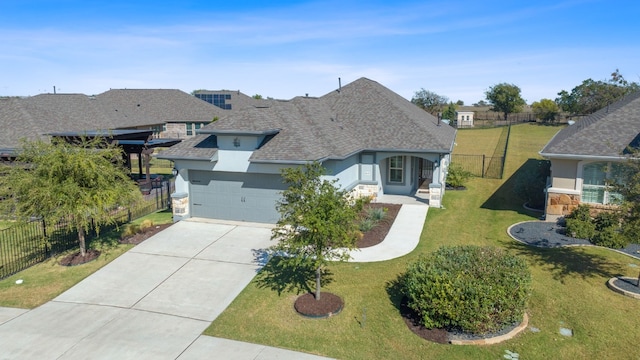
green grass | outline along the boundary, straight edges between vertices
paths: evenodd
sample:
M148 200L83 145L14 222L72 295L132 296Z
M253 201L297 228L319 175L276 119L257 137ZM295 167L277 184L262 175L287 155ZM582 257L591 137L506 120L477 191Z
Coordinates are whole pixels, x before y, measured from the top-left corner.
M10 227L15 223L11 221L8 221L0 220L0 230L3 230Z
M100 250L101 254L99 258L83 265L69 267L58 265L59 260L64 256L78 250L73 249L18 273L0 281L0 306L9 307L25 308L30 309L43 304L59 295L116 258L134 246L119 244L120 232L125 228L120 226L120 229L109 232L101 233L99 239L92 241L91 246ZM170 211L160 211L133 221L139 223L146 219L150 219L156 224L170 223L172 216ZM23 284L17 285L15 281L22 278Z
M504 180L470 179L467 191L448 191L443 198L445 209L430 208L420 243L415 251L402 258L376 263L337 263L331 267L335 281L325 289L341 296L345 302L345 309L337 316L322 321L299 317L292 308L297 294L274 292L251 283L210 326L204 334L303 351L343 359L499 359L508 350L518 352L522 358L531 359L628 358L637 352L637 317L632 315L640 312L640 301L613 293L605 287L606 279L616 275L637 276L637 269L628 264L640 265L639 261L606 249L594 248L538 249L516 243L506 233L507 226L517 222L536 219L539 214L526 211L512 195L513 174L537 157L537 153L560 128L527 124L513 126ZM446 244L471 244L500 246L525 258L530 265L533 277L533 291L528 310L531 325L541 330L537 333L526 330L516 338L497 345L479 347L442 345L423 340L408 330L398 312L399 295L387 289L400 272L405 271L407 263ZM573 328L574 336L570 338L559 335L559 327ZM479 138L471 137L472 141L479 142Z
M483 155L492 156L497 145L502 131L502 127L495 127L493 128L471 129L458 129L456 137L456 144L453 151L453 154L469 155Z

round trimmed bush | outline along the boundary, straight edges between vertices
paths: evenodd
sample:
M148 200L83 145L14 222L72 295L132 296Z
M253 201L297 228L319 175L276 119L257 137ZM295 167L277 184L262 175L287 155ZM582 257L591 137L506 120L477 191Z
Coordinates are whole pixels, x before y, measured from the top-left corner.
M465 246L441 247L435 252L410 264L406 273L401 276L403 291L408 300L408 306L418 314L424 326L428 328L443 328L451 330L461 330L468 333L480 334L497 331L522 320L531 290L531 276L525 261L498 248L491 247Z

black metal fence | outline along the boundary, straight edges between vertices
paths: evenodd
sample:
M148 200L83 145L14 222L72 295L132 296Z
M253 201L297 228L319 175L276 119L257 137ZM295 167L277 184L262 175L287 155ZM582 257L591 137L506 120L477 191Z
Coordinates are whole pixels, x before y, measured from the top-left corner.
M499 139L495 148L492 156L480 155L452 154L452 162L461 166L464 170L468 171L474 176L496 179L502 179L504 171L504 167L507 153L508 143L510 135L510 126L508 126L503 128Z
M43 261L55 255L79 246L77 230L72 224L66 221L58 223L48 223L43 220L37 220L24 224L16 225L0 231L0 280ZM112 230L119 226L141 217L160 210L164 210L170 207L170 194L172 190L172 183L165 181L161 187L154 189L149 195L145 195L143 201L129 208L119 208L114 211L115 224L100 227L100 232L104 233ZM96 226L92 226L86 234L87 245L97 238Z

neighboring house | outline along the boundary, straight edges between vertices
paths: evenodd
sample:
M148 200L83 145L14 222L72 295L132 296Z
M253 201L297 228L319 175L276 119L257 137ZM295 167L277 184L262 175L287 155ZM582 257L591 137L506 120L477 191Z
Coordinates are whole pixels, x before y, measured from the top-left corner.
M558 132L543 149L540 154L551 161L551 175L549 184L546 190L547 195L545 212L547 220L553 221L568 214L580 204L588 204L595 208L608 208L616 199L618 195L610 191L607 185L607 180L616 179L620 164L628 159L629 148L637 148L640 143L640 91L592 114Z
M472 111L456 111L456 127L459 128L467 128L472 127L475 125L473 124L474 112Z
M118 129L154 130L154 137L184 139L195 135L196 131L224 113L221 109L202 102L196 98L182 91L173 89L114 89L100 94L94 97L106 111L109 116L113 117L117 124Z
M376 82L364 77L321 97L297 97L287 101L279 100L262 101L259 105L228 113L215 122L199 129L198 135L162 152L158 157L173 160L177 171L176 191L173 195L174 220L195 217L273 223L279 219L276 204L285 188L280 170L314 161L320 161L327 170L326 179L337 179L337 185L357 196L379 197L384 194L414 195L423 182L429 187L430 206L439 206L444 189L444 181L456 133L455 129L443 123L405 99Z
M239 91L225 90L198 90L193 92L195 97L205 101L225 110L239 110L254 105L256 99L253 98L244 94Z
M184 138L195 135L195 130L207 124L225 112L217 107L202 101L180 90L166 89L120 89L108 91L92 97L82 94L44 94L28 97L20 97L0 98L0 124L3 129L0 133L0 155L9 158L15 149L20 147L20 139L31 140L47 138L46 134L65 132L76 132L102 130L151 130L156 138Z

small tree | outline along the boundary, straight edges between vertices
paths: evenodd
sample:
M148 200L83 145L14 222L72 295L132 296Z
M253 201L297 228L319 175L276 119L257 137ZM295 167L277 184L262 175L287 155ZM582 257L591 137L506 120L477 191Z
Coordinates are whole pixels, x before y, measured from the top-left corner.
M492 106L491 110L494 111L503 113L505 122L508 118L508 114L518 112L520 112L526 103L524 99L520 96L521 91L519 87L515 85L506 83L500 83L489 88L489 90L485 92L486 99L490 102Z
M284 180L289 186L283 193L282 200L276 205L281 216L272 232L272 239L279 241L270 249L276 254L291 259L295 267L303 269L313 268L315 272L315 299L320 300L321 277L324 269L330 261L346 260L350 257L349 251L355 248L357 237L357 225L356 220L358 213L357 207L351 204L346 192L337 188L334 181L323 180L324 169L317 161L301 167L284 169L282 173Z
M70 222L77 231L81 256L86 256L85 234L93 224L98 232L102 225L115 223L113 209L118 206L127 206L141 197L140 192L122 165L123 161L122 150L114 145L106 144L99 138L81 140L79 144L70 144L62 140L53 139L51 143L41 141L25 142L20 152L15 165L4 179L0 197L8 199L2 203L9 208L17 218L26 221L34 216L43 218L54 223L65 220Z
M560 109L556 103L552 100L548 99L542 99L538 102L534 102L532 105L532 109L535 116L544 123L551 123L555 121L557 117L560 113Z
M443 111L442 116L443 119L448 119L453 121L456 117L456 105L452 102L450 102L447 106L445 110Z

